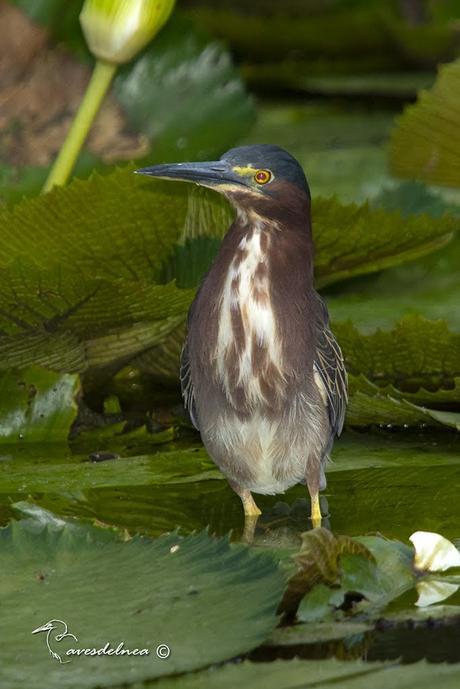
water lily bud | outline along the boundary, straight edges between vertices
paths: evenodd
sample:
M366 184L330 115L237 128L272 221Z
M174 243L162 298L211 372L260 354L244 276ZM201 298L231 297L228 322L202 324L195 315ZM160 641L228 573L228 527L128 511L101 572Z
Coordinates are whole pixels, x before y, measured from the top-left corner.
M162 27L169 17L173 8L175 0L85 0L80 16L80 22L89 48L96 57L110 63L120 64L130 61L137 53L143 49Z

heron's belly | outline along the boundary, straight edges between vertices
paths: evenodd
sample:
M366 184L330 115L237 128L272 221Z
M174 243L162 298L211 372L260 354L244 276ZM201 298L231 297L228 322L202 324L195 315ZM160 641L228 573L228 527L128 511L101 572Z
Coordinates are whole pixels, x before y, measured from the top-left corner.
M202 430L202 438L211 456L228 479L241 487L257 493L268 494L281 493L296 484L305 482L308 472L310 461L321 462L324 455L325 436L323 422L323 414L320 408L309 406L308 412L299 416L294 409L280 420L272 421L258 411L246 420L242 420L235 415L228 412L217 417L211 427Z

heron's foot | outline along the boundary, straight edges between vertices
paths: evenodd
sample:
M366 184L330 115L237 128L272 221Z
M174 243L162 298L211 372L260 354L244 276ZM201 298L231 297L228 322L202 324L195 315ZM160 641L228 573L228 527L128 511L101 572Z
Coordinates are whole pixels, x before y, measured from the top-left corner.
M313 528L321 528L322 518L319 499L319 494L318 492L311 495L311 514L310 518L312 523Z

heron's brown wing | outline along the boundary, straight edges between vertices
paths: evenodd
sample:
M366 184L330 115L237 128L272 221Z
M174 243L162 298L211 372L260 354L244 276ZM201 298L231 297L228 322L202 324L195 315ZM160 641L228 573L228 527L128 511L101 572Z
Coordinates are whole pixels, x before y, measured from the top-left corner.
M318 297L320 313L316 326L316 349L314 366L324 385L327 397L327 404L332 433L339 436L343 427L348 397L347 391L348 387L347 376L342 352L329 326L329 318L327 308L322 299Z
M199 430L196 411L194 390L191 377L190 364L187 339L186 339L181 353L180 364L180 375L181 389L185 407L189 413L190 419L195 428Z

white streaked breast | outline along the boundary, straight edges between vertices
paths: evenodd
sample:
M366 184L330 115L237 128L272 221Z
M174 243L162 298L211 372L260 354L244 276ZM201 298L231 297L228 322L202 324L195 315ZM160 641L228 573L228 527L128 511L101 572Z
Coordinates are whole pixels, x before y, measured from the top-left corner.
M248 401L254 405L264 400L258 378L252 375L253 369L253 339L266 350L265 362L272 364L281 372L282 368L282 351L275 317L270 296L267 259L261 245L262 230L260 223L240 241L239 249L245 252L244 258L236 257L230 266L224 287L221 301L216 354L217 370L226 390L228 397L231 401L232 393L226 367L226 356L233 346L235 338L232 323L232 310L240 309L243 320L245 335L245 343L238 360L238 384L245 388ZM265 269L257 271L261 263ZM269 235L266 239L267 247L270 240Z

